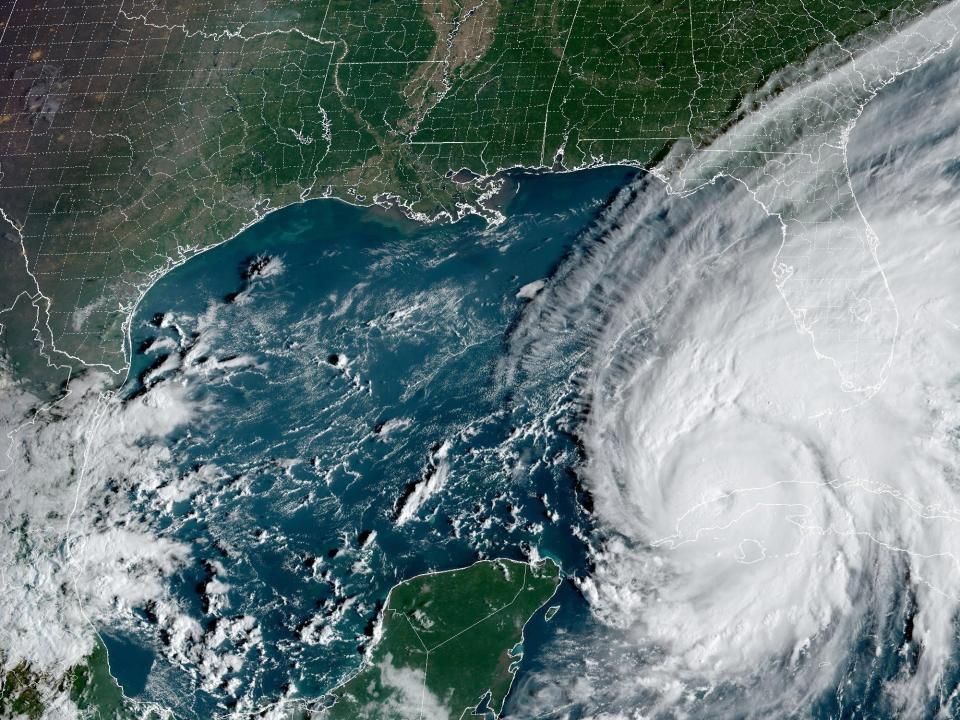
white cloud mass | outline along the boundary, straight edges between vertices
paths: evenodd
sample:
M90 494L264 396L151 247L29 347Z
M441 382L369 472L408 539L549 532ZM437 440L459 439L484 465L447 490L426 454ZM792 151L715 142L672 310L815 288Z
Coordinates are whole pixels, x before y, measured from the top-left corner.
M514 337L513 373L529 372L558 346L588 357L580 373L584 476L599 525L592 573L580 582L596 616L610 628L602 647L581 660L572 639L559 638L553 650L581 674L575 684L562 679L527 687L518 714L572 706L591 717L804 717L826 697L842 698L849 679L879 678L879 705L899 717L952 716L960 584L960 175L960 52L953 46L958 9L951 6L848 63L811 68L811 80L773 99L702 153L677 152L655 171L670 187L648 177L620 195L595 229L595 241L573 257L531 304Z
M841 50L823 52L791 77L809 79L776 96L757 95L761 108L703 151L678 147L662 166L616 198L587 242L541 290L520 293L530 301L512 339L514 366L526 372L582 356L577 378L583 421L578 431L587 459L580 472L594 500L593 569L579 584L607 634L588 651L559 637L554 651L571 661L562 676L526 693L539 714L545 706L579 707L594 717L789 717L842 690L859 662L880 678L882 700L899 717L949 716L959 693L945 671L955 665L960 587L960 69L960 51L951 47L960 10L952 4L878 46L860 46L853 61ZM66 397L32 415L40 402L1 376L0 429L11 441L0 469L0 646L6 670L22 661L57 678L91 651L94 625L121 623L148 601L167 639L166 657L203 689L219 688L262 640L255 617L220 618L206 629L170 596L165 578L191 560L188 546L158 536L151 520L189 498L216 468L185 476L176 473L164 439L207 413L194 392L195 383L251 362L247 357L214 360L216 309L211 307L200 334L148 375L146 392L125 402L106 392L106 379L92 372L72 382ZM422 674L386 665L381 681L396 689L400 707L440 718L439 702L422 692ZM444 449L434 470L403 506L398 522L409 521L448 477ZM228 606L229 573L219 567L207 586L214 610ZM881 667L894 656L899 670L885 675Z
M143 391L128 396L112 391L107 377L91 370L70 382L64 395L54 403L43 402L10 378L10 372L0 365L0 433L7 440L0 466L0 607L0 658L5 672L23 662L47 679L49 696L43 698L49 712L71 716L76 710L55 687L67 671L83 661L94 648L96 628L143 628L134 611L150 607L158 633L166 638L161 651L201 688L216 688L243 665L246 651L262 642L255 618L243 615L218 617L229 604L223 595L230 587L219 566L206 586L207 600L218 621L203 629L170 593L169 575L195 561L189 546L160 534L158 519L169 517L175 503L188 502L219 474L214 466L207 466L184 473L171 456L168 437L189 427L195 431L212 410L197 391L206 383L218 381L252 362L241 354L221 363L215 357L218 306L212 306L197 320L197 336L183 336L160 369L146 375Z

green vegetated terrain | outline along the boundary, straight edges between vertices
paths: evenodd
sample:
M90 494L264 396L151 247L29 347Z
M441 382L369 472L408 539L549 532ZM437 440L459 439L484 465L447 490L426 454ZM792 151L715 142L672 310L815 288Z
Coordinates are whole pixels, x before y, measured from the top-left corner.
M93 720L129 720L135 717L144 717L143 713L133 713L109 669L106 648L98 641L89 657L80 665L73 668L63 678L50 678L36 673L25 663L21 663L0 676L0 718L24 718L35 720L48 716L62 714L62 704L66 696L83 717Z
M2 676L0 684L0 717L15 717L20 716L32 719L41 717L45 708L40 690L43 679L32 673L26 663L20 663Z
M68 366L99 365L121 374L127 363L123 327L143 290L165 270L236 233L271 209L310 198L332 196L360 204L400 205L414 217L455 219L473 211L493 218L491 175L510 167L569 169L604 163L650 164L679 138L705 143L735 116L740 99L777 70L868 27L885 32L931 5L930 0L135 0L19 0L0 9L0 168L0 319L8 360L20 375L46 382L51 375L32 358L38 348Z
M559 566L549 560L534 564L506 560L480 561L467 568L416 577L393 587L384 608L380 638L357 675L331 693L330 706L317 714L324 720L387 720L417 718L445 720L469 716L479 707L490 715L498 716L508 692L520 657L514 650L523 638L523 628L532 615L550 599L560 584Z
M135 717L144 720L154 720L155 714L134 711L110 672L106 647L98 640L93 651L83 664L73 668L70 674L70 697L80 711L83 717L88 717L92 720L131 720Z

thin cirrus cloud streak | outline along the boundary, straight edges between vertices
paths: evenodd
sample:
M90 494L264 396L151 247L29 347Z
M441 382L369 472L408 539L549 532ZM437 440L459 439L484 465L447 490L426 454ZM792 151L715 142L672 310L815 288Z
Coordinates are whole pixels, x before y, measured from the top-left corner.
M957 217L960 94L954 5L874 47L865 40L850 64L841 49L815 57L802 71L815 78L767 101L706 150L677 149L660 168L619 195L553 279L535 295L513 333L502 375L505 384L578 361L580 435L587 459L580 472L594 500L593 572L579 583L599 623L592 647L560 635L551 649L576 678L528 679L514 701L524 717L573 702L595 718L664 713L718 716L784 716L817 703L857 672L879 677L884 703L905 718L954 707L956 693L946 672L957 649L954 618L960 605L960 519L957 372L960 362ZM30 398L21 392L2 425L16 428L0 477L0 521L10 542L1 543L0 642L8 668L23 660L57 677L93 648L91 625L129 622L132 609L150 602L171 641L167 658L205 688L218 687L260 638L255 619L237 615L208 632L169 596L168 576L190 560L189 547L157 537L153 521L173 503L190 499L206 479L175 473L164 438L211 412L193 391L195 381L244 367L249 358L214 361L216 308L212 308L191 348L178 348L150 373L146 393L125 403L104 394L104 379L92 374L73 382L70 394L36 423L22 425ZM230 585L226 567L213 585Z
M960 136L960 52L953 46L955 5L875 47L861 47L855 63L825 68L816 79L769 101L705 152L679 151L654 173L669 184L645 177L617 197L584 244L531 304L515 331L503 376L508 384L565 355L585 358L577 371L585 462L579 471L594 501L593 572L579 583L601 625L585 655L583 638L557 638L551 652L577 679L529 679L521 685L514 711L610 718L649 716L782 717L855 701L857 692L877 691L881 707L906 718L955 712L956 613L960 607L960 473L958 371L960 364L960 247L957 242ZM809 111L817 106L833 111L832 121ZM853 104L836 108L849 91Z

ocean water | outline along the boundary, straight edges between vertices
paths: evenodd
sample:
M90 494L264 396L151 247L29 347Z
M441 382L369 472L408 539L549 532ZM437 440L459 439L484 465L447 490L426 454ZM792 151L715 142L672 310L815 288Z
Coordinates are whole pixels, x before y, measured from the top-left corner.
M106 648L111 665L111 671L126 696L133 697L139 695L145 690L146 684L155 656L151 648L130 640L116 637L108 632L103 632L100 636Z
M176 638L152 630L151 608L143 609L143 624L112 635L107 645L112 664L148 664L121 679L129 695L171 707L182 717L212 717L237 707L263 707L281 696L315 699L358 666L373 618L392 584L420 572L464 566L480 558L552 556L569 574L584 569L588 519L574 471L580 453L570 431L573 418L562 392L577 358L570 356L519 389L504 375L500 361L509 332L537 286L559 264L613 193L636 177L636 170L607 168L566 175L514 175L502 225L493 229L472 218L453 225L423 226L374 210L323 201L287 208L165 276L143 299L133 324L133 362L125 394L171 371L170 356L178 353L215 368L194 390L206 408L201 418L168 442L182 479L200 488L186 498L175 498L169 516L155 520L160 534L190 544L196 561L174 578L174 594L191 617L215 639L190 654L178 651ZM554 634L589 621L585 602L568 583L553 602L562 608L548 623L540 615L529 624L520 675ZM209 670L232 654L229 669Z
M287 209L166 276L144 299L133 325L134 362L125 395L157 382L186 383L203 410L164 444L177 471L160 486L168 507L158 512L155 498L140 507L158 535L189 545L195 559L171 580L175 604L140 608L138 622L102 629L116 675L129 695L173 709L182 718L249 717L281 698L316 699L358 666L381 601L396 581L425 571L465 566L477 558L552 556L566 571L550 621L542 610L528 625L520 671L506 710L509 718L687 717L692 718L960 718L958 537L957 284L960 47L887 87L862 113L840 164L773 164L754 180L764 192L799 192L851 182L856 204L807 208L827 241L784 256L783 228L736 181L719 179L690 196L671 194L654 178L612 168L559 176L515 175L504 225L490 230L475 220L425 227L376 211L321 201ZM896 330L856 302L854 317L893 349L881 392L853 403L839 376L801 332L778 283L783 256L814 273L803 300L816 307L819 292L860 277L843 298L872 297L878 276L898 307ZM828 242L852 228L878 245ZM829 77L807 89L831 98L837 87ZM774 100L764 113L794 112Z

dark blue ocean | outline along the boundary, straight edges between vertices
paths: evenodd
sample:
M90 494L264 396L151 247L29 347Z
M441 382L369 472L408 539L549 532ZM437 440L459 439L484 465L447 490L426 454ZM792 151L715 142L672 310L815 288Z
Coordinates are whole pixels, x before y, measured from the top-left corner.
M569 575L584 568L588 520L573 470L580 456L569 430L575 420L556 400L576 359L517 391L497 369L512 326L528 300L517 295L523 287L548 277L612 194L635 176L635 170L606 168L571 175L513 175L503 224L492 229L476 218L428 227L377 210L320 200L278 211L233 240L186 263L157 282L140 304L132 330L133 363L124 394L133 394L164 365L164 344L198 343L221 366L206 379L190 379L205 411L169 443L175 465L182 477L203 477L202 490L156 521L158 533L190 544L195 560L172 581L179 603L208 632L245 616L255 618L259 637L230 635L214 651L242 655L242 668L226 674L220 687L196 690L197 680L170 658L169 638L151 632L149 607L141 627L106 637L113 671L130 696L171 706L179 716L205 718L230 711L238 685L261 707L280 697L317 698L357 667L380 603L394 583L421 572L464 566L480 558L552 556ZM553 634L588 621L585 603L568 582L551 603L562 606L550 623L540 614L529 623L520 677L537 662L537 651Z

